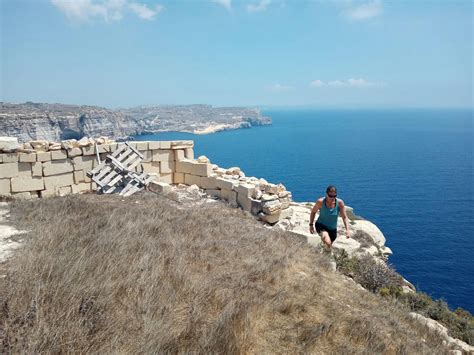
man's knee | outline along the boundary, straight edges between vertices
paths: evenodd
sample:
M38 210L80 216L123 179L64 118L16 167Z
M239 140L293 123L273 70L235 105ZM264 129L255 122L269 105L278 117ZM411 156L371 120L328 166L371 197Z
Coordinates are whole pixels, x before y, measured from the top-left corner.
M322 231L320 235L321 235L321 238L323 242L329 245L332 244L331 241L330 237L327 231Z

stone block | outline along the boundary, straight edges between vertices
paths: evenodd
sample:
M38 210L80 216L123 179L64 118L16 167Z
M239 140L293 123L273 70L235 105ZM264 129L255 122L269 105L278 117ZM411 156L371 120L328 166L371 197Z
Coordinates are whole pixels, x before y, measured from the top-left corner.
M218 189L217 182L217 178L213 176L209 176L211 177L201 177L199 186L204 189Z
M167 150L162 149L158 150L153 150L152 153L152 161L174 161L174 155L172 150Z
M181 149L192 148L194 145L194 141L190 140L184 140L180 141L170 141L171 149Z
M11 179L11 188L12 192L17 192L36 191L43 190L44 188L44 181L42 177L17 177Z
M171 187L172 186L167 183L162 182L158 181L152 181L152 182L148 184L148 189L153 192L160 194L166 194L170 193L172 189Z
M12 193L11 192L11 180L9 179L0 179L0 195L4 195Z
M285 209L289 208L291 202L290 198L286 197L282 198L279 198L279 200L281 204L281 208L282 210Z
M73 195L74 194L82 193L91 191L91 185L92 184L83 182L84 183L74 184L71 187Z
M159 149L171 149L171 141L160 141L159 144Z
M205 190L208 195L213 197L216 198L220 199L222 198L221 195L221 190L215 189L207 189Z
M18 163L16 162L14 163L4 163L0 165L0 179L9 178L18 176L19 169L18 168Z
M270 224L274 224L278 222L280 218L280 212L270 215L264 214L263 212L258 214L258 217L263 221Z
M81 148L75 147L74 148L68 149L67 152L68 157L71 158L82 155L82 151Z
M83 170L76 170L73 172L74 178L74 183L77 184L84 182L85 182L85 174Z
M56 175L65 173L72 172L74 169L73 165L70 160L65 159L63 160L54 160L46 162L43 163L43 175L46 176ZM73 159L81 158L83 157L77 157Z
M82 147L82 155L87 156L97 155L96 154L95 146L90 144L90 146Z
M51 152L51 158L53 161L56 160L62 160L67 158L67 152L64 150L56 150Z
M19 161L22 162L35 162L37 161L37 157L36 153L19 153Z
M141 167L143 167L143 172L150 173L155 173L159 174L160 172L160 162L151 162L149 163L143 163L142 162Z
M46 190L50 190L54 192L56 192L58 188L66 186L70 186L74 184L74 179L72 171L71 173L62 174L58 175L44 177L44 185Z
M27 177L31 177L32 175L32 164L30 163L18 163L18 172L17 176Z
M252 196L254 192L255 188L255 186L250 184L243 183L243 184L236 185L233 189L240 195L242 195L248 198Z
M185 174L185 184L188 185L196 185L200 187L201 177L199 176L194 175L190 174Z
M45 198L53 196L55 196L55 191L53 190L43 190L39 192L41 193L40 194L41 198Z
M3 154L3 163L9 163L18 162L19 160L19 153L15 153L17 152L13 153L7 153Z
M40 162L34 162L36 163L32 163L31 168L32 172L32 176L36 177L40 177L43 176L42 165L42 163Z
M51 152L37 152L37 161L40 162L51 161Z
M234 186L236 186L237 182L238 181L224 179L222 178L216 178L218 188L224 190L233 190Z
M277 200L271 200L273 201L268 201L262 202L262 210L265 214L269 215L273 214L278 213L281 211L281 203Z
M173 182L173 175L172 173L170 174L160 174L158 178L159 183L160 182L163 182L168 184L172 184Z
M151 150L156 150L160 149L160 142L158 141L149 141L148 144L148 149Z
M237 192L229 190L221 190L221 198L226 201L233 207L238 207L237 198Z
M63 186L65 187L60 187L57 192L57 195L60 196L64 196L68 195L72 193L72 187L70 186Z
M194 152L193 148L187 148L183 150L185 151L185 158L189 159L190 160L194 160Z
M79 157L75 157L72 159L72 163L74 170L83 170L86 172L91 170L96 166L98 165L98 161L97 163L95 156L77 156Z
M195 161L176 161L176 172L180 172L199 176L204 176L209 177L212 173L212 164L193 162Z
M115 152L113 151L117 150L118 146L118 143L111 143L110 145L109 143L110 152Z
M148 148L149 142L147 141L137 141L136 144L136 149L139 151L144 151L148 150Z
M20 148L20 143L18 142L18 138L14 137L8 137L2 136L4 137L0 137L0 150L12 150Z
M181 149L179 149L174 151L174 156L176 161L181 161L186 159L185 155L185 151Z
M108 144L100 144L102 145L97 145L97 149L99 153L99 154L108 153L106 154L110 153L110 145ZM94 148L94 154L96 154L96 150Z
M143 162L152 162L152 151L148 150L141 152L143 155L142 163Z
M163 173L173 173L175 170L175 162L173 161L160 161L160 172Z
M49 142L45 140L35 140L29 142L30 144L33 148L34 149L38 151L47 151L49 148Z
M184 184L185 182L185 174L183 173L175 173L177 172L173 173L173 183L176 184Z
M262 202L259 200L254 199L245 195L245 194L238 193L237 196L237 202L240 207L244 210L254 215L258 215L258 213L262 212Z

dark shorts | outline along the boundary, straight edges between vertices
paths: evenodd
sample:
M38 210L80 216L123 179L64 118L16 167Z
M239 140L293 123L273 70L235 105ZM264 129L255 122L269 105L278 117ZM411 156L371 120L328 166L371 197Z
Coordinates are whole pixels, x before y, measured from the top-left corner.
M337 237L337 229L332 230L327 227L323 224L316 222L315 227L318 234L322 232L323 231L327 231L331 240L331 243L334 242Z

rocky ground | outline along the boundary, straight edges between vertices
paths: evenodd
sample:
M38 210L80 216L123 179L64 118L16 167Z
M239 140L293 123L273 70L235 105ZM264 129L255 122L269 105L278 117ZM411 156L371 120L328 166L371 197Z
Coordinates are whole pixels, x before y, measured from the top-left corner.
M7 260L11 255L13 250L17 248L21 245L21 235L25 233L24 231L20 231L15 228L8 223L9 215L10 208L8 202L0 202L0 264ZM3 277L3 275L0 268L0 277Z

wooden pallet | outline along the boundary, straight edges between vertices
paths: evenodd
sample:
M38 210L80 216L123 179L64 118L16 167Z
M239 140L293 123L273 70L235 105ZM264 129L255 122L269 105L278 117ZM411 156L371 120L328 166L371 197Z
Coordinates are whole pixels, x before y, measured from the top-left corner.
M141 163L143 156L139 151L132 147L126 142L110 155L107 155L105 160L92 170L87 172L87 175L97 184L98 192L108 194L116 192L123 196L129 196L138 191L142 190L147 184L153 180L153 177L145 173L138 173L133 170Z

